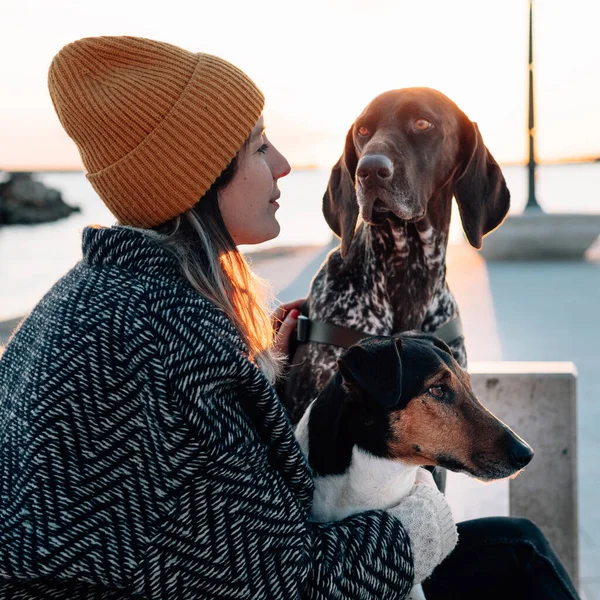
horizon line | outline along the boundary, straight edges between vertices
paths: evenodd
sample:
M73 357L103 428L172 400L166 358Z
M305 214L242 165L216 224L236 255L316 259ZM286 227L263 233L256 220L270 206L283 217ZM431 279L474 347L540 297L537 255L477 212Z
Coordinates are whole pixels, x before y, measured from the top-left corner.
M79 172L84 173L85 169L81 166L74 166L24 165L9 165L7 166L0 166L0 173L24 173L28 172L35 173L43 172L48 173L72 173ZM600 162L600 155L587 155L559 159L537 160L535 165L573 164L576 163L587 163ZM330 166L309 163L303 164L292 165L292 171L305 171L328 170L332 168ZM499 161L499 165L508 167L519 166L527 166L527 161L512 161Z

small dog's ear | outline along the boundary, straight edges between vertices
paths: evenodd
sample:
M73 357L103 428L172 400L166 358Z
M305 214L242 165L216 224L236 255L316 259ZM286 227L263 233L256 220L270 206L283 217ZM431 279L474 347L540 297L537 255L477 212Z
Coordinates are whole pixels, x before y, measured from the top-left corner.
M386 408L392 408L399 403L402 392L402 365L396 340L388 339L371 339L366 343L358 344L349 348L337 362L339 371L347 385L351 387L355 386Z
M422 331L415 330L413 331L408 331L401 334L401 336L423 340L432 344L443 351L447 353L451 356L453 356L452 352L448 345L434 334L422 332ZM398 344L400 347L401 339L399 336L398 340Z
M500 225L507 214L510 204L510 194L499 166L484 144L482 137L476 124L463 115L461 142L464 166L459 170L453 186L453 192L457 202L464 231L470 244L480 250L482 243L482 237Z
M453 354L451 350L447 344L442 340L439 338L433 335L431 336L432 340L432 343L437 347L451 356L453 356Z
M355 174L358 160L353 140L353 127L351 127L346 137L344 152L332 169L327 188L323 198L323 214L329 226L336 235L341 238L341 244L340 253L343 258L347 253L353 239L359 212L355 188Z

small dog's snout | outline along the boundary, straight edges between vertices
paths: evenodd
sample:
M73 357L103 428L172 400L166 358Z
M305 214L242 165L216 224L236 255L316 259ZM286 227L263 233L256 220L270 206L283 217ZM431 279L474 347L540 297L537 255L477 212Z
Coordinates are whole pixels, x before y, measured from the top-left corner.
M519 440L515 440L512 447L511 452L511 459L515 466L521 469L525 467L532 460L534 453L531 447L525 443Z
M373 154L363 156L359 161L357 167L357 176L361 182L378 183L386 183L393 176L393 165L390 159L384 155Z

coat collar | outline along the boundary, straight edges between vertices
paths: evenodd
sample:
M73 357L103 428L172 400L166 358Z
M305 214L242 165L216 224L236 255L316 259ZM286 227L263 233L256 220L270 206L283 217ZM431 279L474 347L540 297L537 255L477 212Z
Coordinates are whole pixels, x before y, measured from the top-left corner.
M112 266L143 275L153 275L170 276L182 279L176 256L159 242L163 236L151 230L122 226L103 227L97 226L90 226L83 229L82 240L83 261L91 265L100 266Z

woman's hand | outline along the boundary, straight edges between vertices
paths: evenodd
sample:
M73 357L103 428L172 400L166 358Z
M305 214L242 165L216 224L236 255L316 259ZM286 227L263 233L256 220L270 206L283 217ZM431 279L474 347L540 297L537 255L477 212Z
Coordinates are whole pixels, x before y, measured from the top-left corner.
M398 504L387 511L400 520L410 539L415 577L414 584L420 583L429 576L436 566L450 553L457 543L458 536L451 509L446 499L437 489L431 473L425 469L418 468L415 484L407 495Z
M299 309L305 299L301 298L281 305L277 309L272 316L272 322L274 331L275 339L273 347L277 352L287 356L289 353L289 343L292 332L296 329L298 317L300 313Z

